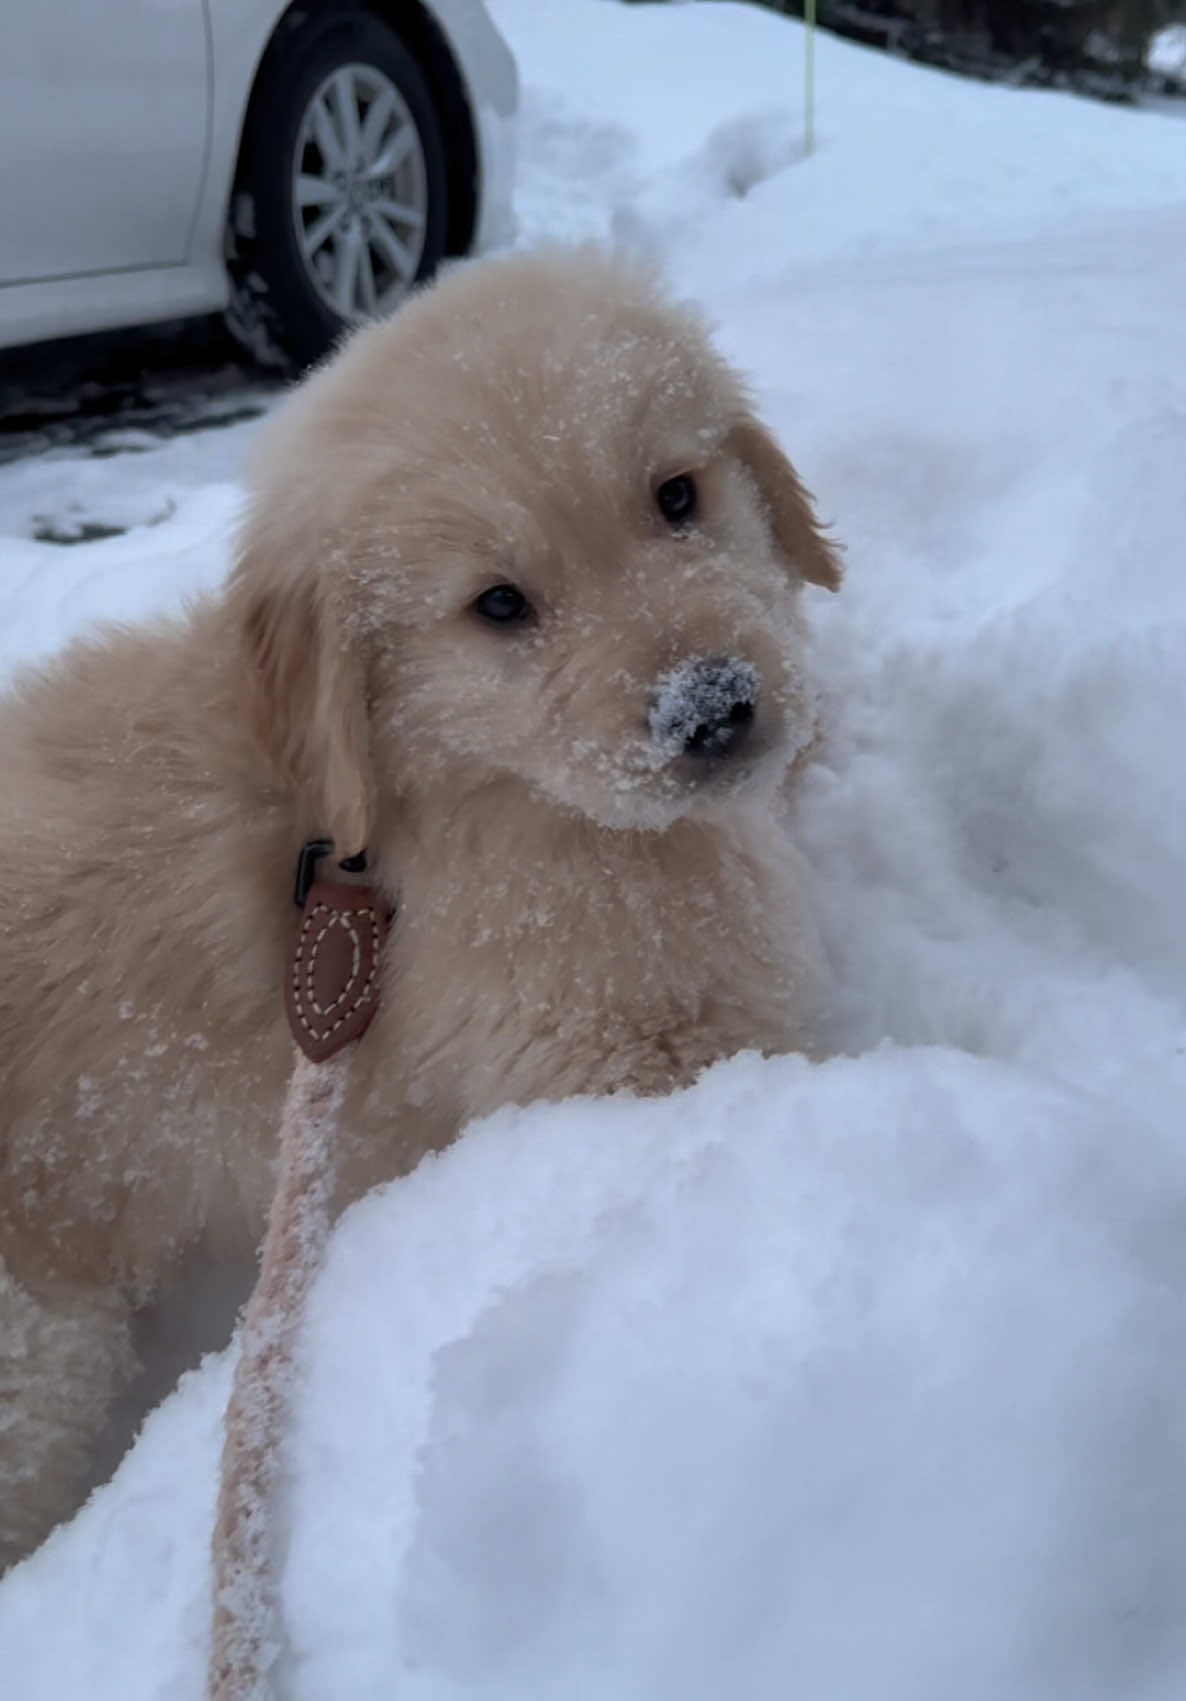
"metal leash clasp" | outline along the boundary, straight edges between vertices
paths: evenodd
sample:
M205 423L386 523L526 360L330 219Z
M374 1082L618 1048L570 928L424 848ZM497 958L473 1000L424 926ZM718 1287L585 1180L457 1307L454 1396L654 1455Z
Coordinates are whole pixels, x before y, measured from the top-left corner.
M304 908L310 891L316 879L317 862L333 853L334 845L332 840L316 839L305 842L298 856L294 888L294 902L298 908ZM343 859L337 864L342 871L350 873L364 872L368 865L366 849L354 855Z

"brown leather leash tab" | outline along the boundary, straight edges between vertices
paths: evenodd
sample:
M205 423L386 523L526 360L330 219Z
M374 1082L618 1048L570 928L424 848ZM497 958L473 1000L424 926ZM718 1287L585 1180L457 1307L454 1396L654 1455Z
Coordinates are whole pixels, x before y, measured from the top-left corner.
M347 886L318 881L309 888L285 988L286 1009L293 1037L304 1055L317 1064L326 1061L363 1034L377 1011L380 991L379 974L388 926L387 905L375 888Z

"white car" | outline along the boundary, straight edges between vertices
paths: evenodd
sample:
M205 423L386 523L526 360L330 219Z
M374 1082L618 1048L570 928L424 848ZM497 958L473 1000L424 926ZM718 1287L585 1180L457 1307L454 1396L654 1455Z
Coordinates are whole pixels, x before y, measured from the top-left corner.
M509 236L518 90L515 60L479 0L156 0L31 0L2 7L0 34L0 347L225 309L233 328L262 354L278 347L300 366L318 357L345 325L390 308L444 259L494 245Z

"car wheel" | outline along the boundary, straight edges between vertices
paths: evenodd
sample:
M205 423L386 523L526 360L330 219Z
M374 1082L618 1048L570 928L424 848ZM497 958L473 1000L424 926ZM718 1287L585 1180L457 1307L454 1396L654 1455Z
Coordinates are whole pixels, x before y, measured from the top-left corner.
M320 358L345 328L391 311L413 286L432 275L443 254L447 224L447 178L440 126L423 74L397 35L378 18L361 12L332 14L291 28L280 35L266 53L252 100L233 203L229 245L234 294L230 325L259 354L275 356L274 344L300 368Z

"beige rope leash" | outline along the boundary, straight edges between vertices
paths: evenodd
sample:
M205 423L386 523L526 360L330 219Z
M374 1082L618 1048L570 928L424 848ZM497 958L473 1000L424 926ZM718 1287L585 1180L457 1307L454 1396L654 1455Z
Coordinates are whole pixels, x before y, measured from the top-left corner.
M345 1058L317 1065L298 1052L281 1123L279 1181L270 1212L259 1277L246 1312L241 1349L226 1417L219 1498L213 1542L215 1577L213 1636L209 1689L210 1701L262 1701L272 1693L266 1676L280 1646L272 1579L272 1505L277 1473L277 1455L288 1405L293 1355L307 1294L324 1250L333 1177L333 1146L346 1083Z
M388 910L374 889L309 883L313 862L331 848L318 842L304 850L298 872L297 902L305 909L286 986L286 1007L298 1049L281 1120L277 1181L262 1251L260 1273L246 1311L240 1353L226 1415L217 1512L213 1536L213 1628L208 1680L208 1701L274 1701L273 1669L283 1641L273 1569L275 1561L274 1507L280 1445L288 1409L295 1349L307 1297L327 1241L336 1169L337 1133L348 1080L348 1046L362 1035L376 1012Z

